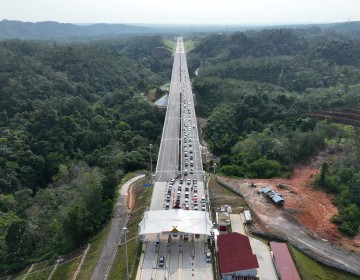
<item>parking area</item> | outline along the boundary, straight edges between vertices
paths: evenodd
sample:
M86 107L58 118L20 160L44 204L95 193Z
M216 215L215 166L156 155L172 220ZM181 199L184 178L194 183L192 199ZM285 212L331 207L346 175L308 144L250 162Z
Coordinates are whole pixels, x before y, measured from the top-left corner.
M255 254L257 258L259 266L258 271L258 277L262 280L277 280L278 278L270 252L269 247L258 239L253 238L249 236L249 238L253 254ZM241 234L246 235L244 228L244 219L242 215L236 214L230 214L231 226L233 232L237 232Z

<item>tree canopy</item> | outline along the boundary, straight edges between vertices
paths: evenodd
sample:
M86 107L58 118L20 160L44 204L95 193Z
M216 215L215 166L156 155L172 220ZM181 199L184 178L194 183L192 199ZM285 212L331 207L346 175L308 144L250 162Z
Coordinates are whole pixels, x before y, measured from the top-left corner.
M20 269L29 262L69 251L87 242L92 235L98 231L111 214L116 186L125 173L149 167L149 143L153 144L155 153L160 142L164 114L138 94L147 89L153 88L168 80L171 72L171 52L165 52L162 57L154 56L152 49L163 46L162 37L150 37L115 39L90 43L65 44L10 40L0 42L0 232L0 275ZM158 61L159 66L155 67L148 61Z

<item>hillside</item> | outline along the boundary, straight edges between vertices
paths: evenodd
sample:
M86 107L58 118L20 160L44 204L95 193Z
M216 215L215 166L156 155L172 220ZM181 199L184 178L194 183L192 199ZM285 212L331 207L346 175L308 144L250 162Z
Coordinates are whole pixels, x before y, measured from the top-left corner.
M13 39L15 38L37 40L88 40L91 38L107 38L113 36L119 36L149 34L185 34L189 36L195 36L200 34L217 33L231 33L239 31L252 31L266 29L289 29L301 31L308 30L319 32L325 32L327 38L334 36L344 36L354 38L360 38L360 22L350 22L323 24L282 25L278 26L259 26L237 25L202 25L148 24L142 24L138 26L125 24L108 24L100 23L83 25L67 23L60 23L51 21L41 22L26 22L11 20L2 20L0 23L0 39Z
M318 152L328 148L333 151L337 150L337 156L330 162L325 162L320 175L313 179L313 184L324 191L335 194L333 202L338 207L339 213L330 218L344 235L355 236L359 234L360 218L360 211L359 180L360 182L359 147L358 115L360 80L360 41L335 32L322 31L318 28L298 29L279 29L239 32L228 34L214 34L203 37L189 55L194 69L200 67L199 75L195 77L193 85L197 101L197 113L208 119L204 131L205 141L213 153L220 157L216 170L225 175L246 178L263 178L290 177L297 165L314 157Z
M10 39L14 38L42 40L76 39L95 37L107 37L117 35L131 35L150 32L150 28L121 24L103 24L77 25L68 23L48 22L38 22L34 23L30 22L13 21L7 20L2 20L0 23L0 39Z
M158 86L168 79L171 68L171 52L166 52L160 57L152 53L154 47L163 47L162 37L140 37L129 41L113 39L116 50L106 43L44 44L30 41L10 40L0 42L0 232L0 276L17 271L30 263L56 257L84 244L101 229L111 214L115 197L115 188L126 173L149 168L149 143L153 144L154 156L158 148L165 114L140 97L138 93ZM134 55L126 48L129 44L138 51ZM156 72L148 61L157 62Z

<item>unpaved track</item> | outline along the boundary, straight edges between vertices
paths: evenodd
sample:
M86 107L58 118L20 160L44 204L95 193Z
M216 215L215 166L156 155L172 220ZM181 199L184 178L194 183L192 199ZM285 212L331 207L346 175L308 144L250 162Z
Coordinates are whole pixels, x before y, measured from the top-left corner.
M112 259L113 252L117 245L120 239L123 227L125 227L127 222L128 214L128 210L126 206L126 200L129 187L136 181L146 176L144 174L135 177L126 182L121 188L117 203L115 207L114 217L112 218L111 225L111 229L108 237L104 246L100 257L92 275L91 280L98 280L107 278L106 274Z

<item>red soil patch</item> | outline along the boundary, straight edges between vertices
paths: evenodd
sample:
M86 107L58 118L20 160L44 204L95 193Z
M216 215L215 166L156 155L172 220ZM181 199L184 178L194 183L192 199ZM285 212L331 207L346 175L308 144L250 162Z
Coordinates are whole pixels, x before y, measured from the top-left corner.
M336 225L330 221L331 217L339 212L337 207L332 204L333 195L328 194L313 187L314 176L320 172L320 164L331 156L326 152L321 152L309 165L296 167L291 178L287 179L280 178L268 179L247 179L237 180L226 178L223 179L238 189L246 196L249 203L252 208L260 218L255 222L255 227L268 231L266 225L270 223L274 223L274 219L277 220L281 217L285 218L288 222L302 225L321 238L348 248L359 251L360 245L360 235L353 238L349 238L341 235ZM285 199L285 203L283 207L277 206L268 199L258 193L264 185L271 186L272 189L281 193ZM254 183L258 186L256 189L249 187L250 183ZM278 184L286 185L284 189L278 188ZM286 227L286 223L280 225Z
M133 190L133 186L131 185L128 189L127 193L126 202L126 206L129 211L130 211L134 208L136 196L135 195L135 191Z
M263 179L247 180L248 183L254 182L254 183L262 185L271 185L272 189L283 193L286 191L288 194L284 196L286 202L284 206L284 210L292 215L304 226L326 239L341 238L341 235L337 228L337 226L330 221L332 216L338 213L338 208L331 203L333 196L314 189L311 185L315 175L319 172L318 168L310 166L311 167L297 167L294 171L292 178L288 179ZM287 186L288 190L289 191L276 188L279 183Z

